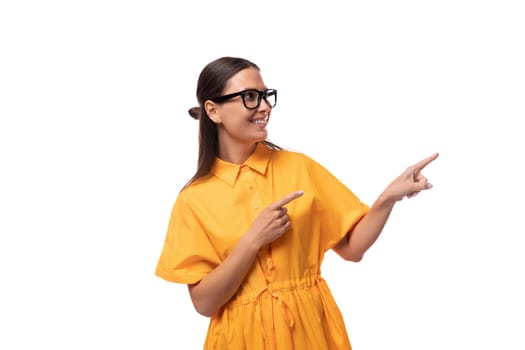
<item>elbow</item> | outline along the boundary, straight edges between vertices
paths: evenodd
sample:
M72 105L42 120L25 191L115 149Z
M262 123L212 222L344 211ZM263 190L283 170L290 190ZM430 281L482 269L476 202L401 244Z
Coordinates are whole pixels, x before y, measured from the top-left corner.
M361 261L364 255L356 252L348 251L350 249L345 249L347 250L336 250L336 251L340 257L346 261L354 262L356 263Z
M360 253L359 251L356 251L349 246L347 241L344 238L339 244L334 247L333 250L342 258L346 261L356 262L360 262L362 259L364 255L364 253Z
M364 252L352 250L353 249L347 249L343 252L342 257L343 259L347 261L358 263L359 262L363 259L364 255Z
M211 309L193 302L194 307L197 312L201 315L207 317L212 317L215 312L212 312Z
M360 262L362 260L363 256L363 254L355 255L357 254L351 254L344 256L344 258L346 261L350 261L356 263Z
M197 298L196 298L192 295L191 297L193 305L196 311L201 315L207 317L211 317L217 311L211 307L211 305L204 300Z
M200 296L199 295L198 291L196 291L194 287L198 284L198 283L193 285L189 285L190 296L194 307L197 312L201 315L207 317L211 317L216 311L207 301L206 299Z
M363 255L358 255L360 256L353 256L347 259L347 260L352 262L357 263L361 261L363 257Z

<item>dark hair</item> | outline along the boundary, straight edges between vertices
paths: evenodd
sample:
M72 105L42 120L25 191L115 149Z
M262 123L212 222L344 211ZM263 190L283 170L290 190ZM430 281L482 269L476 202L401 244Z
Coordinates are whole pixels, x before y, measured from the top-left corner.
M192 118L199 120L199 147L197 171L186 185L186 186L198 179L209 174L218 153L219 146L217 125L208 117L204 107L205 101L222 94L230 78L242 70L249 68L261 69L254 63L242 58L232 57L222 57L209 63L204 67L199 76L196 93L199 106L191 108L188 112ZM282 149L282 148L266 140L262 142L275 149Z

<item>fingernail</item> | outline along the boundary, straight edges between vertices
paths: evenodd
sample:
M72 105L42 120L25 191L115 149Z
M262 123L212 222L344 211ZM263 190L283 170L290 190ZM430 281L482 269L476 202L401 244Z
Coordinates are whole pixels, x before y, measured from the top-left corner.
M430 183L427 183L427 184L426 188L429 189L433 187L434 186Z

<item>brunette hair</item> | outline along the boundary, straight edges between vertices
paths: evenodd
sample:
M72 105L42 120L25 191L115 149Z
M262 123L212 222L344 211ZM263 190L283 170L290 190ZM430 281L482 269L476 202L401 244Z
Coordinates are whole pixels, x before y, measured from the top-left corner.
M236 57L222 57L209 63L204 67L199 76L196 93L199 107L194 107L188 110L191 117L199 121L199 147L197 171L186 185L187 186L196 180L209 174L218 153L218 131L217 126L208 116L204 107L205 101L221 95L226 87L228 80L242 70L249 68L254 68L260 70L256 64L245 59ZM282 149L282 148L266 140L262 142L274 149Z

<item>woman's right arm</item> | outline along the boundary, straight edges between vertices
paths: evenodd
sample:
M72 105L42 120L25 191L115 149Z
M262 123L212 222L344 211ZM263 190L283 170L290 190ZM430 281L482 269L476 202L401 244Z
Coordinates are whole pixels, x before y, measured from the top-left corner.
M303 191L297 191L271 204L260 213L253 223L248 232L244 235L228 257L223 262L197 283L188 285L190 295L195 308L200 314L210 317L234 296L253 264L260 248L282 236L291 226L290 220L287 214L286 204L302 195Z
M252 265L258 252L259 248L246 234L240 241L228 257L219 265L201 280L195 284L188 285L191 298L195 308L200 314L210 317L223 305L233 297Z

